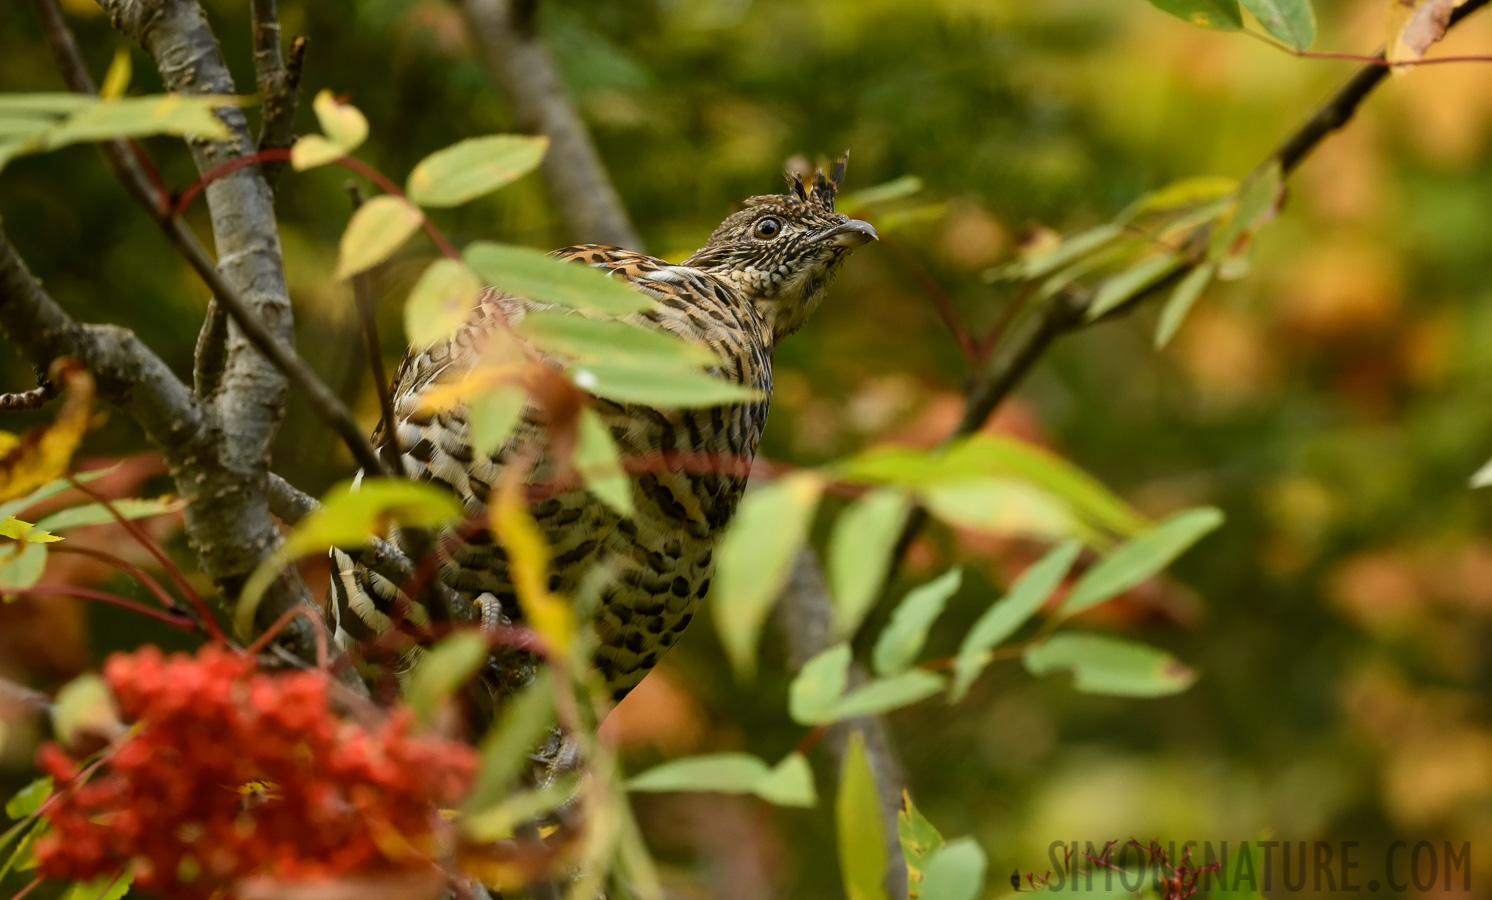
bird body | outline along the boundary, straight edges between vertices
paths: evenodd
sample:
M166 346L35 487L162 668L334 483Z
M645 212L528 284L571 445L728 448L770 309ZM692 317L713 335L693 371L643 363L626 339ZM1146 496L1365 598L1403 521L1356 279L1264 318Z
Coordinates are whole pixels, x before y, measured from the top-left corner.
M702 409L666 409L587 396L625 459L647 463L629 481L634 512L626 517L583 487L569 487L531 503L530 511L552 550L551 592L572 597L588 573L603 565L606 576L594 621L598 642L593 661L616 699L626 694L677 640L710 587L716 545L739 503L768 413L774 344L806 321L850 250L876 237L870 226L832 211L840 168L832 180L820 173L810 189L798 179L791 194L751 198L719 227L705 247L679 265L617 248L598 245L569 246L552 254L623 278L651 298L650 308L625 318L636 325L670 333L713 354L708 373L755 390L762 399ZM479 515L508 467L526 464L528 484L548 484L566 465L543 405L532 399L513 435L490 457L472 453L465 405L437 410L425 401L427 392L477 366L489 339L535 311L556 308L489 289L467 322L446 341L408 354L395 376L392 429L380 427L375 443L396 438L406 476L443 485L460 497L470 515ZM364 640L392 626L396 612L418 623L394 585L337 550L330 613L340 642ZM483 607L486 624L518 622L520 613L504 550L486 530L457 545L442 562L440 577L455 592ZM498 653L490 677L501 696L528 680L536 661L522 652Z

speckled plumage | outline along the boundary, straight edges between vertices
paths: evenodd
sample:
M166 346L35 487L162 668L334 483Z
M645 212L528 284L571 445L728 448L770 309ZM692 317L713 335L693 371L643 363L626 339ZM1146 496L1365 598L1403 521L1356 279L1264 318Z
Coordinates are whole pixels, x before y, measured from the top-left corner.
M634 686L678 638L709 589L717 540L735 512L767 417L768 400L703 409L659 409L590 397L624 457L657 462L631 479L635 516L624 518L579 486L534 503L530 510L553 549L552 591L571 596L597 565L607 573L594 623L600 641L594 662L618 699ZM820 173L810 186L795 177L788 194L753 197L718 227L705 247L679 265L613 247L583 244L555 251L555 256L604 269L638 287L653 299L652 307L630 319L710 349L718 359L711 373L771 395L773 346L808 320L849 251L876 237L869 225L834 212L833 200L842 164L831 179ZM518 459L534 462L529 483L542 483L553 474L543 414L530 405L513 436L490 459L473 456L464 406L437 412L423 410L423 392L475 366L487 338L504 320L514 325L532 310L553 308L489 290L466 324L446 342L408 355L394 377L394 417L405 470L410 477L448 485L474 514L481 511L505 467ZM340 643L364 640L391 626L398 589L336 551L330 612ZM440 576L454 591L483 605L489 617L506 622L519 618L505 553L485 531L461 546L444 564ZM509 652L494 659L490 678L501 695L527 680L534 662L523 653ZM401 601L402 617L418 624L425 611ZM381 427L374 441L388 440Z

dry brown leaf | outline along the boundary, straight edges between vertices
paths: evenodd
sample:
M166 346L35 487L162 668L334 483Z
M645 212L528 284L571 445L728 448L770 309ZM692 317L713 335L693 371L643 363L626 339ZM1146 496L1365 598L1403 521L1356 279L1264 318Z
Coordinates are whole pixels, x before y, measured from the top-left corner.
M1466 0L1389 0L1387 11L1387 36L1385 44L1388 60L1395 63L1422 59L1427 49L1444 36L1452 12Z
M27 432L0 458L0 501L21 496L65 474L73 453L90 425L95 385L91 377L76 360L64 358L53 363L50 378L65 388L64 402L56 420Z

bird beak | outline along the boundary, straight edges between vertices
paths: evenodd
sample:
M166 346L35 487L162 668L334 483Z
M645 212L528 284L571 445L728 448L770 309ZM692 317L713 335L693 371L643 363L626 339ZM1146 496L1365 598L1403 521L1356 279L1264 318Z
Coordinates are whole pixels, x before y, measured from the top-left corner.
M856 219L850 219L842 224L832 227L819 235L819 239L829 241L836 245L852 249L860 247L869 242L880 240L876 231L868 222Z

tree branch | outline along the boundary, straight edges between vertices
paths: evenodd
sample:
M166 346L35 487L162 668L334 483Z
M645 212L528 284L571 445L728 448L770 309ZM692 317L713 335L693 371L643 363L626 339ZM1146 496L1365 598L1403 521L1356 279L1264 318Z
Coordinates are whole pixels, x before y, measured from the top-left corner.
M511 104L519 130L549 136L551 143L543 163L543 173L565 225L576 240L606 243L638 250L644 249L598 154L587 127L570 102L557 69L537 30L536 0L463 0L462 7L478 47L478 52L495 84Z
M252 32L256 80L261 100L261 126L257 145L260 150L289 147L294 141L294 119L298 100L300 75L306 44L304 37L298 37L292 42L288 62L282 54L280 44L281 32L275 0L251 0ZM265 163L262 167L265 179L273 188L284 163Z

